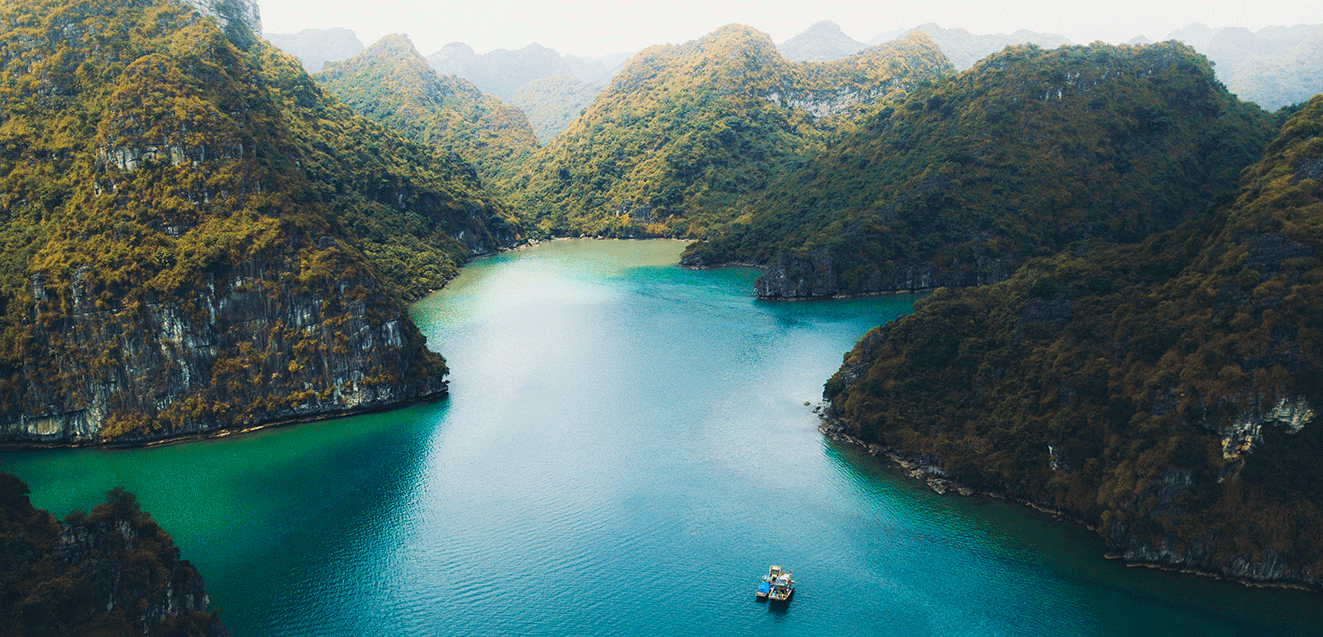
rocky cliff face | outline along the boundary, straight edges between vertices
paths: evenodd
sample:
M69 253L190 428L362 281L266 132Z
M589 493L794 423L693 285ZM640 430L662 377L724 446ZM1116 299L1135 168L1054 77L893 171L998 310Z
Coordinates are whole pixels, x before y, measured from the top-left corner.
M32 280L34 324L22 370L24 383L0 426L0 441L56 444L143 441L237 427L349 413L442 396L447 386L415 351L423 338L402 312L382 313L392 305L377 282L365 274L339 277L316 286L291 285L300 275L290 262L277 258L251 261L204 276L186 300L138 302L128 307L97 309L95 299L77 275L65 297L47 288L40 276ZM350 270L338 243L328 237L309 258L328 261ZM60 302L70 303L70 313L59 312Z
M205 15L215 20L220 27L235 44L245 48L252 44L262 32L262 24L257 0L182 0Z
M1015 270L1011 260L971 254L966 259L952 258L949 263L935 264L922 262L891 264L884 270L882 265L872 262L866 264L867 276L854 282L847 290L840 287L833 258L827 248L819 248L805 257L795 257L779 254L765 267L764 272L755 282L755 293L759 298L788 300L832 297L843 294L867 294L929 291L944 286L959 287L989 285L1008 279ZM695 259L689 258L684 264L696 267Z

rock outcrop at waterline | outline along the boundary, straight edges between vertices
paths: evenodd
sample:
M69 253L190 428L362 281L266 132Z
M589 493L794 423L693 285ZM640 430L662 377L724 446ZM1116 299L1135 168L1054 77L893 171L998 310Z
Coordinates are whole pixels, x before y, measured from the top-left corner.
M39 635L98 635L108 637L144 635L186 635L228 637L229 633L215 612L208 611L209 599L202 577L189 561L183 560L169 535L141 510L134 496L120 488L110 491L106 502L94 508L89 515L77 510L60 523L48 511L34 509L28 497L28 487L12 475L0 473L0 619L0 637Z
M52 317L32 325L29 348L49 354L24 360L18 399L21 409L10 411L0 427L0 441L56 444L108 442L131 443L259 424L329 416L385 407L444 395L447 385L418 351L424 347L422 336L403 314L383 315L381 309L391 304L379 285L370 275L346 276L314 291L289 284L298 274L287 262L254 260L220 272L206 274L186 301L140 302L131 307L99 310L76 276L71 291L72 312L64 316L57 310L60 299L46 289L40 276L31 281L35 315ZM333 242L313 259L344 260Z

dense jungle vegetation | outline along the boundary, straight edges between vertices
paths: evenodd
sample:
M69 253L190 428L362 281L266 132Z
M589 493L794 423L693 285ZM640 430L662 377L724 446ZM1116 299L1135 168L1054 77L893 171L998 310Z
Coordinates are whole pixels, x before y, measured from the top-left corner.
M588 83L570 75L563 74L529 81L511 96L510 103L524 112L541 143L545 144L552 141L583 113L604 86Z
M0 637L51 635L190 637L227 634L214 612L206 611L206 591L194 566L182 559L170 536L142 511L133 495L118 488L107 494L107 500L87 513L75 510L61 523L47 511L34 509L28 497L28 487L14 476L0 472L0 619Z
M1315 417L1323 398L1323 97L1315 97L1284 126L1258 163L1245 170L1235 195L1221 198L1215 211L1131 246L1084 240L1068 252L1032 261L1004 283L983 288L939 289L908 317L871 331L854 349L824 390L833 412L864 440L927 455L965 482L1057 506L1099 526L1111 545L1133 559L1159 560L1163 551L1180 558L1168 561L1253 579L1279 577L1317 583L1323 571L1323 431Z
M460 158L473 164L485 181L493 181L516 166L538 147L537 139L523 112L479 91L472 83L452 75L437 75L404 35L389 35L354 57L344 61L330 64L314 77L318 83L358 112L403 134L413 141L436 148L443 156Z
M738 222L712 231L710 240L691 247L684 260L692 265L744 262L778 265L787 280L815 279L823 283L807 295L815 296L981 284L1003 279L1028 258L1053 254L1074 241L1091 237L1130 242L1175 226L1231 188L1240 169L1256 160L1273 133L1272 119L1252 104L1239 102L1217 82L1207 61L1182 44L1167 43L1142 47L1101 45L1064 47L1049 52L1032 45L1010 47L962 73L932 82L896 104L871 113L825 152L741 202ZM795 292L759 286L764 296L797 296Z
M808 160L862 111L895 101L922 83L953 71L936 46L923 34L875 47L840 61L823 63L792 63L783 58L767 35L747 27L732 24L693 42L672 46L653 46L634 57L568 130L530 157L502 187L526 228L548 235L637 236L700 236L730 219L731 208L741 195L766 188L776 174Z
M83 388L105 370L127 370L125 360L162 339L178 343L179 335L142 332L161 312L192 322L207 321L206 282L221 276L225 290L325 295L324 318L332 321L353 307L378 325L397 317L403 323L405 347L392 369L363 370L375 383L434 383L446 369L405 316L403 304L443 285L468 257L513 241L517 232L468 164L440 156L359 115L322 91L296 62L235 25L224 31L190 7L166 0L141 2L18 0L0 6L0 355L0 410L7 419L91 407ZM122 344L68 341L60 334L92 316L124 333ZM277 403L306 400L302 363L291 361L287 378L293 386L275 383L269 398ZM262 402L210 398L178 407L184 420L209 413L210 405L243 404L249 412ZM253 384L254 378L215 378L217 392ZM124 432L159 426L128 414ZM239 377L256 373L248 352L233 371ZM290 332L272 343L307 341ZM329 340L302 354L340 347Z

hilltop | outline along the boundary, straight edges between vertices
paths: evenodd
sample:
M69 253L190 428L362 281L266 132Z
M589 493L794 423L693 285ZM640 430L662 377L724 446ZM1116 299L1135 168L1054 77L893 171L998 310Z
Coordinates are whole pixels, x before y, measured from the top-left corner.
M1237 171L1255 161L1272 134L1272 120L1257 107L1237 101L1214 78L1209 62L1184 45L1172 43L1140 47L1102 45L1065 47L1049 51L1031 45L1011 47L960 74L938 80L891 106L869 114L839 141L795 171L789 171L740 204L736 223L718 228L686 252L685 264L758 263L768 268L756 287L760 297L799 298L989 284L1005 279L1029 258L1053 254L1078 240L1141 241L1150 234L1175 227L1232 188Z
M515 176L501 184L513 207L525 215L525 226L550 235L702 236L710 225L728 222L730 206L743 194L765 188L774 175L809 159L862 112L891 102L952 70L935 45L922 34L873 48L834 63L794 63L783 58L767 35L745 26L731 25L685 45L654 46L635 56L569 129L532 156Z
M778 48L787 59L794 61L832 61L847 57L867 47L864 43L856 41L843 33L839 25L831 21L822 21L811 25L808 29L778 45Z

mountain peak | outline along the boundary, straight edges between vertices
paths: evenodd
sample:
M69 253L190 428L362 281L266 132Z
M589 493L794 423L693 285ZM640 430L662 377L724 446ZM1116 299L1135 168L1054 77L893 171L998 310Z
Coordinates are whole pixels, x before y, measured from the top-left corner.
M831 61L846 57L864 49L867 45L851 38L843 32L838 24L829 20L815 23L801 33L780 44L778 48L787 59L798 61Z

